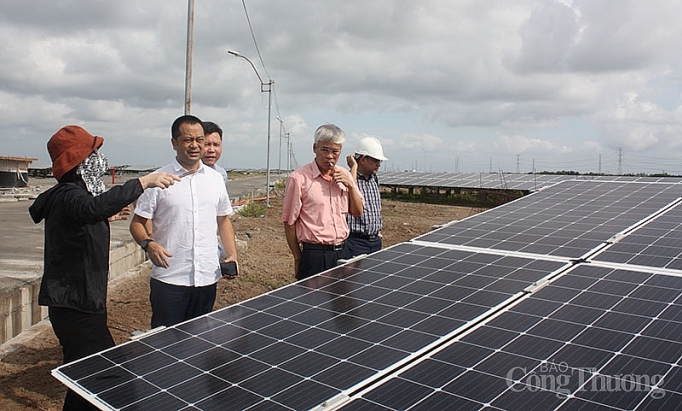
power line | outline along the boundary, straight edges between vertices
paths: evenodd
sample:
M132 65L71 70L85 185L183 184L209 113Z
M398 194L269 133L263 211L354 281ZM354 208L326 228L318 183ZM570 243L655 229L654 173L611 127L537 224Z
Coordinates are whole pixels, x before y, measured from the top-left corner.
M278 94L276 91L275 83L273 82L265 64L260 50L257 41L250 18L248 10L246 5L245 0L242 0L242 3L250 33L254 44L255 49L264 71L267 77L270 81L270 96L274 98L274 104L277 117L282 118L279 107L278 100Z
M272 79L265 65L256 39L250 19L248 11L244 0L242 2L247 22L254 44L257 54L265 72L268 78L268 79Z

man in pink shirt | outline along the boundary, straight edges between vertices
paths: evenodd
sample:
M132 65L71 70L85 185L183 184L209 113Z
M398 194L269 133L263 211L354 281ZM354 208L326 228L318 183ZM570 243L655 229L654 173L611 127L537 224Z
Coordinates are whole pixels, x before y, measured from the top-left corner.
M296 279L300 280L334 267L338 260L351 257L344 244L349 232L345 215L361 216L363 211L363 199L354 179L348 170L336 166L345 140L345 134L340 128L332 124L321 125L316 131L313 149L315 156L314 161L291 173L287 180L282 218L284 224L286 239L293 256Z

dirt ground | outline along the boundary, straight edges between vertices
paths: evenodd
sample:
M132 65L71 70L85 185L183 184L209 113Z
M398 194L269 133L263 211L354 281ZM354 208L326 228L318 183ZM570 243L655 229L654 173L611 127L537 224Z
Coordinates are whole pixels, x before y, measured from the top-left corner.
M66 387L51 376L50 370L62 364L61 349L48 321L44 321L3 346L0 352L0 410L61 410ZM246 242L246 249L239 254L240 274L236 280L219 282L216 309L224 307L285 285L293 281L293 262L288 249L280 220L282 205L281 199L272 199L270 207L262 217L243 217L236 214L232 219L237 238ZM109 289L108 311L110 329L118 345L126 341L135 330L147 330L150 324L151 312L148 299L150 266L148 261L113 281ZM470 208L400 202L383 200L384 231L384 247L408 240L431 230L433 226L464 218L477 211Z

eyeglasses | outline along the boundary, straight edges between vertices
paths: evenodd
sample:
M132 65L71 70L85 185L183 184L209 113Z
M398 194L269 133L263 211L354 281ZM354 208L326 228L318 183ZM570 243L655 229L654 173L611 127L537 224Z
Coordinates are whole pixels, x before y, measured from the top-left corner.
M333 149L326 147L321 147L319 148L323 153L327 154L331 153L332 154L335 156L339 155L341 151L340 149Z

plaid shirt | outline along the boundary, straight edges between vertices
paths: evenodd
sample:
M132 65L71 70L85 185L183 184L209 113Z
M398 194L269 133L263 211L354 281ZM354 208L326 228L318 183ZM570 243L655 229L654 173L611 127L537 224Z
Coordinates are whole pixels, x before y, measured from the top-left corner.
M381 200L378 179L376 174L372 174L368 179L358 172L357 175L357 184L364 199L364 210L361 217L355 217L349 214L347 216L347 222L351 233L366 235L377 235L382 228L381 205Z

